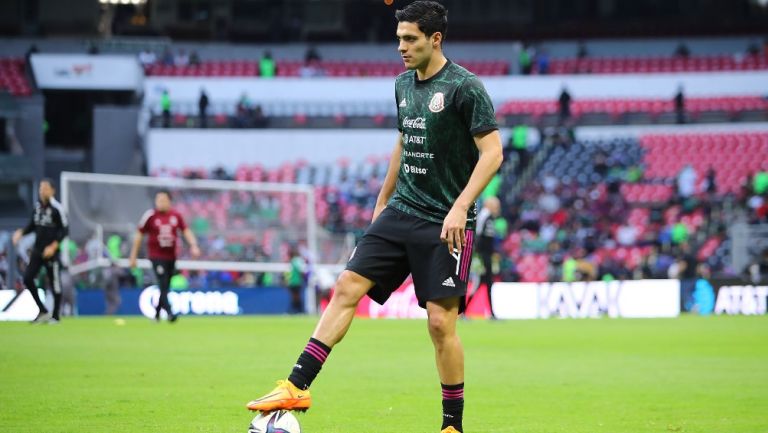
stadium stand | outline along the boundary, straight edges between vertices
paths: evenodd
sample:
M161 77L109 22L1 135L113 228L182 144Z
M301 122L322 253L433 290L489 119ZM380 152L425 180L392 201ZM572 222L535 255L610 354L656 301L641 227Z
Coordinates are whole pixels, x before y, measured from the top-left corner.
M6 90L12 95L19 97L24 97L32 94L32 86L27 77L25 69L25 62L23 58L0 58L0 91Z
M713 56L692 56L684 58L669 56L637 57L611 57L597 56L585 58L554 58L549 62L548 73L557 75L570 74L607 74L640 73L646 74L661 73L690 72L741 71L768 69L768 55L715 55ZM533 70L534 74L541 73L537 65Z

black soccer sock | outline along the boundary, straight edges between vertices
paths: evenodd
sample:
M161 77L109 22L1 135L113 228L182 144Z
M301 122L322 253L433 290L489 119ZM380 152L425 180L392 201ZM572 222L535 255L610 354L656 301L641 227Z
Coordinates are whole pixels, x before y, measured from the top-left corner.
M317 339L311 338L298 359L288 379L292 383L297 387L304 390L308 389L320 371L331 350L332 349Z
M54 319L59 320L60 318L60 309L61 305L62 295L61 293L54 293L54 304L52 316Z
M449 385L441 384L442 389L443 423L441 429L444 429L451 426L458 430L459 432L463 432L463 428L462 424L464 404L464 383L454 385Z

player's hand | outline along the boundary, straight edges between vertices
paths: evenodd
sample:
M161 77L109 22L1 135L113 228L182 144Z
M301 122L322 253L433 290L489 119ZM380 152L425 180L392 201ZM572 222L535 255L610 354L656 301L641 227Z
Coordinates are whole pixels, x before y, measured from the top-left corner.
M135 269L137 266L137 259L135 256L131 256L129 259L129 268L131 269Z
M56 252L57 250L57 246L55 245L48 245L43 251L43 257L45 258L49 258L53 256Z
M198 258L201 256L201 252L199 247L197 245L193 245L190 249L191 250L191 254L194 259Z
M466 243L466 235L465 230L467 217L466 215L466 211L454 206L447 215L444 221L440 237L441 241L447 243L449 253L453 254L456 249L460 254Z
M23 236L23 232L21 229L17 229L19 230L14 231L12 238L12 242L14 246L17 246L19 242Z

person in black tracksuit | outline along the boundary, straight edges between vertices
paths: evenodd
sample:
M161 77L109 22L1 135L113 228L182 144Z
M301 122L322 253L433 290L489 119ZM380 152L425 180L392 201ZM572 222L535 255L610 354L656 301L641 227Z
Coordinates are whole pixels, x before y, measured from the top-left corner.
M34 322L58 322L62 295L60 274L61 266L59 252L61 243L68 233L68 228L66 216L62 206L54 197L55 189L51 181L44 178L39 185L39 200L35 203L35 207L29 223L25 228L17 230L13 236L13 242L16 246L24 235L34 232L36 236L35 242L30 255L30 260L24 275L24 282L27 289L31 292L32 296L40 311ZM54 298L54 308L51 314L39 298L35 280L42 267L45 267Z
M493 284L495 276L493 272L492 259L496 249L497 237L495 226L495 221L500 215L501 208L500 201L495 197L487 197L484 202L482 210L478 213L476 231L477 235L476 240L476 251L481 257L484 269L481 281L485 286L489 303L491 318L495 320L495 315L493 311L491 296L491 288ZM466 303L469 304L478 292L476 289Z

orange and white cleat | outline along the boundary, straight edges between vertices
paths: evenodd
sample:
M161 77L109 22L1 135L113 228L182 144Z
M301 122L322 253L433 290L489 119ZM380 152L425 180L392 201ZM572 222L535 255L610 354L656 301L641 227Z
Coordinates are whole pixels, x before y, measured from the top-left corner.
M309 390L301 390L288 380L278 380L276 388L264 396L248 403L247 408L252 411L270 412L277 410L294 410L304 412L311 407L311 395Z
M449 426L441 431L441 433L463 433L461 432L453 427L454 426Z

